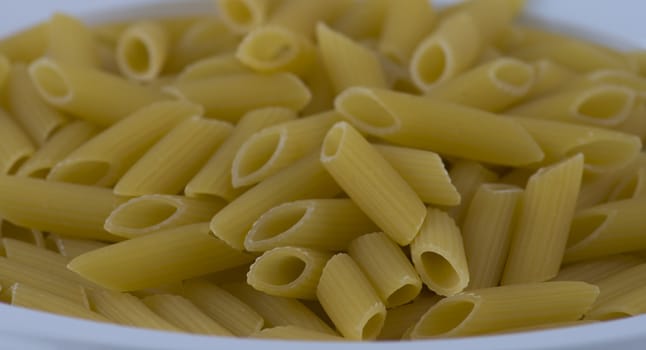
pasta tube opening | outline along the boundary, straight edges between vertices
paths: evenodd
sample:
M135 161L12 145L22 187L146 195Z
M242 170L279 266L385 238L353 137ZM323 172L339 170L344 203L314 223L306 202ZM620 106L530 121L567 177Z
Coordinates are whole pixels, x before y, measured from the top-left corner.
M125 41L122 48L126 66L136 74L146 74L150 69L150 50L145 40L139 37L132 37Z
M432 252L424 252L421 256L421 266L420 266L430 282L446 290L455 290L462 281L455 268L445 257L438 253Z
M595 236L595 234L601 230L609 218L608 215L602 214L591 214L578 216L572 221L570 233L567 245L568 249L572 248L588 239L589 238Z
M264 72L270 72L282 70L296 70L303 71L298 66L310 61L309 53L311 53L305 38L300 37L285 28L274 26L260 28L249 33L240 44L236 52L236 56L241 62L257 71Z
M413 61L414 67L412 68L417 74L414 75L414 79L419 80L419 86L430 86L440 81L444 80L446 75L449 70L449 64L452 60L450 51L443 42L434 40L424 43L425 47L418 49L419 53Z
M346 124L337 124L329 131L324 140L322 151L322 160L328 160L335 157L341 148L343 143L346 130Z
M284 286L296 283L306 270L307 264L303 257L295 255L281 254L265 254L261 264L254 264L252 268L256 281L266 285L279 286Z
M50 180L87 185L95 185L103 183L103 180L111 177L113 168L109 162L98 160L84 160L80 161L71 161L58 163L50 172L47 179Z
M279 130L275 129L270 132L265 132L256 134L243 144L242 148L237 152L232 165L232 182L235 188L255 183L258 177L262 175L284 148L287 137L285 129Z
M565 154L565 157L571 157L579 153L584 155L586 170L594 172L602 172L618 168L628 163L634 158L636 145L629 139L608 139L604 140L602 139L598 141L580 145L569 149Z
M232 29L234 29L240 32L245 32L257 26L261 25L264 20L264 15L260 7L252 2L244 0L218 0L217 3L219 11L221 11L222 17Z
M625 120L632 110L635 104L636 94L633 90L624 87L616 86L601 86L588 90L578 98L572 106L574 115L583 120L591 120L598 124L605 125L615 125Z
M335 101L335 108L354 124L371 134L378 135L383 135L395 130L399 127L400 122L396 116L378 99L371 90L358 87L354 87L340 94Z
M270 210L258 219L248 234L245 245L251 245L269 241L275 239L280 235L286 235L301 223L311 209L306 206L283 205Z
M454 298L441 303L438 303L422 317L415 328L416 333L431 337L438 336L448 333L458 328L469 318L476 306L475 300Z
M361 334L362 338L360 339L376 339L380 332L382 328L385 321L385 313L382 313L375 309L375 313L364 323L363 329Z
M420 290L420 286L412 283L408 283L396 290L388 297L386 301L386 305L402 305L415 298L419 294Z
M492 82L501 89L510 93L520 95L524 95L530 89L534 82L534 76L535 76L533 67L521 61L510 59L506 59L504 60L500 60L490 71Z
M58 104L65 103L73 98L73 90L70 85L62 70L56 63L49 59L43 58L33 63L29 68L29 74L40 94L49 101L52 101Z

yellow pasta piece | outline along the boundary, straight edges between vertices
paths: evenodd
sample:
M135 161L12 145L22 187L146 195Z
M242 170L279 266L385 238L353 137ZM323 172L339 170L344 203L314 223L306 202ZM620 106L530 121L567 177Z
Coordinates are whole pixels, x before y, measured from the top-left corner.
M377 339L382 340L401 340L407 330L411 328L428 309L438 302L442 298L436 295L421 295L412 302L404 305L389 309L387 313L383 328Z
M216 0L215 3L218 9L220 15L224 23L232 30L241 33L247 33L259 27L265 23L273 8L281 2L275 0Z
M234 54L222 54L202 59L185 67L177 77L178 82L198 80L215 77L223 75L249 73L252 71L245 66L236 58Z
M352 4L352 1L346 0L334 0L310 2L305 2L298 0L283 0L275 9L268 20L268 24L282 26L296 33L300 33L308 37L313 37L317 23L324 22L332 22Z
M41 23L18 32L0 40L0 54L4 55L12 61L23 62L29 62L38 58L46 53L47 45L47 23Z
M570 280L577 281L583 281L588 283L595 284L604 279L627 269L638 265L644 262L641 258L635 256L618 254L596 259L587 260L567 265L561 268L558 274L553 280L562 281L566 281Z
M184 282L183 295L197 306L205 313L219 324L226 328L232 333L237 336L249 336L261 330L264 324L264 319L248 305L244 303L230 293L214 284L199 280Z
M23 307L72 317L82 318L88 320L103 322L109 322L109 320L101 315L89 309L87 306L81 305L68 299L39 288L23 283L16 283L11 286L11 305Z
M325 311L329 316L340 333L346 338L354 340L367 340L376 339L382 329L386 315L386 309L370 282L350 256L340 253L330 259L324 269L317 290L317 296Z
M387 86L386 79L383 69L375 53L346 37L342 34L334 31L324 24L317 25L317 35L322 61L337 94L349 87L356 86L361 86L383 88Z
M231 201L244 192L245 188L234 188L232 184L231 167L234 159L241 145L253 134L267 127L292 120L296 118L296 114L290 109L278 107L268 107L248 112L242 117L233 130L230 136L221 145L201 169L187 184L184 191L188 197L212 196Z
M543 282L481 289L458 294L440 301L429 309L414 327L410 335L412 339L463 336L490 333L512 328L536 326L547 323L577 321L587 311L599 294L599 287L582 282Z
M251 338L287 340L297 340L301 341L305 340L314 341L343 341L343 338L339 337L339 336L304 328L297 326L289 325L287 326L279 326L264 329L251 335Z
M596 308L593 312L587 313L585 319L588 320L607 320L618 319L642 314L646 313L646 286L642 286L617 297L607 301L603 306Z
M460 194L456 188L452 183L448 173L440 156L433 152L408 148L383 145L376 144L375 147L379 152L403 178L419 196L423 202L449 206L459 204L461 199Z
M235 54L239 61L253 70L262 73L287 72L291 72L302 76L312 68L312 64L316 57L316 51L312 42L306 37L280 26L263 26L252 31L245 36L238 46Z
M455 219L456 223L461 224L464 220L464 218L474 195L482 184L494 182L498 179L498 175L478 162L461 160L454 163L450 169L449 174L452 182L461 196L461 200L458 206L448 209L447 212Z
M431 32L435 24L436 16L430 2L423 0L412 0L400 1L386 0L387 5L386 12L380 37L378 46L380 51L391 59L400 64L407 64L417 44Z
M114 188L115 194L123 196L135 196L147 194L175 194L180 193L218 147L231 134L233 127L230 123L194 116L179 124L147 151L121 178Z
M471 0L463 4L461 10L472 16L478 27L480 35L488 42L496 38L510 23L513 19L523 8L525 0Z
M598 308L602 307L609 302L626 294L636 289L641 288L646 286L645 280L646 272L646 264L640 264L632 267L627 268L605 278L599 280L595 283L599 288L600 294L592 308L588 313L589 314L594 313Z
M624 171L620 172L621 178L614 186L608 196L608 200L612 201L635 198L641 198L646 196L646 158L644 153L642 152L638 158L638 163L635 168L630 167Z
M208 224L201 223L159 231L154 234L140 237L97 249L76 257L69 263L68 268L93 282L110 289L124 291L130 291L153 287L183 280L245 264L253 260L252 256L235 250L222 241L210 236Z
M523 190L517 187L501 184L483 184L478 188L471 201L462 228L462 234L465 252L469 265L470 281L467 289L477 289L497 286L501 280L512 237L513 222Z
M104 226L107 231L118 236L128 238L134 238L144 235L154 233L160 230L168 229L195 223L207 221L225 205L219 200L187 198L183 196L161 195L154 194L133 198L123 203L114 209L106 220Z
M544 95L560 88L576 77L576 73L565 67L557 63L550 60L541 59L537 61L533 62L535 73L535 77L534 82L525 96L524 100L529 100Z
M333 86L326 69L311 69L303 78L304 81L310 89L312 96L308 105L302 110L302 114L306 115L318 113L333 109L333 102L335 95ZM317 51L315 66L322 67L322 58L319 51Z
M501 57L480 65L449 80L428 91L427 96L492 112L500 112L523 98L531 89L535 81L535 70L531 65L513 58Z
M250 267L247 274L247 283L257 290L270 295L284 297L316 300L316 288L324 266L332 254L328 252L306 248L283 246L266 251L259 257L255 261Z
M348 253L359 266L371 282L386 307L393 307L405 304L416 298L422 289L422 281L417 272L399 246L383 233L379 232L360 236L349 245Z
M96 187L44 181L39 179L34 179L11 176L0 176L0 216L16 224L34 229L56 233L71 237L95 239L110 241L118 240L119 238L108 233L103 227L103 223L115 206L116 199L111 190Z
M360 1L354 1L332 24L333 28L356 40L358 40L378 37L382 29L388 7L388 0L364 0Z
M237 188L252 185L258 183L281 170L307 154L320 147L327 132L334 123L341 120L341 116L334 110L316 115L289 121L265 128L251 135L239 148L232 163L231 174L233 187Z
M198 307L182 296L167 294L159 294L146 297L142 300L146 306L158 315L170 323L178 328L192 333L221 336L233 336L233 334L201 311Z
M325 137L321 154L321 163L359 208L399 245L406 245L411 242L419 230L426 214L425 205L405 181L379 153L359 132L346 122L339 122L332 127Z
M0 106L0 174L12 174L16 172L23 162L24 162L35 152L35 148L29 138L11 117Z
M577 212L573 219L567 246L565 253L564 261L569 262L599 257L607 255L641 250L646 248L644 241L644 231L646 231L646 221L643 213L646 206L646 198L637 198L605 203Z
M206 116L229 121L238 121L246 112L265 107L284 107L295 111L299 111L308 104L311 98L311 93L301 80L291 73L280 73L271 75L249 74L234 74L199 80L179 82L168 89L182 98L202 105L205 109Z
M179 329L162 318L153 312L140 300L131 294L102 290L89 290L88 295L93 310L114 322L124 325L154 329L169 331L179 331Z
M214 236L220 238L236 249L243 250L245 237L254 222L262 213L279 204L290 201L308 198L326 198L333 197L340 192L339 187L325 170L319 160L319 152L315 152L265 180L238 197L214 216L211 221L210 227Z
M589 87L585 87L581 89L573 89L555 93L547 96L532 100L525 104L516 107L508 111L509 114L534 118L547 119L580 124L607 126L617 126L626 120L636 105L636 94L634 90L624 87L613 85L602 84Z
M168 57L169 51L169 38L162 25L153 21L141 21L131 25L120 34L115 53L118 66L122 74L131 79L143 81L151 81L161 74Z
M47 238L48 245L50 241L53 246L52 249L62 255L70 259L72 259L80 255L96 249L102 248L108 245L108 243L94 240L89 240L65 238L50 233Z
M45 179L53 167L73 151L98 133L99 129L91 123L84 121L76 121L62 127L57 131L28 159L22 164L16 173L17 176L40 178Z
M314 199L312 200L301 200L284 203L270 209L257 219L246 236L244 244L246 250L253 251L264 251L283 246L289 246L306 247L314 249L337 250L345 250L353 239L363 234L378 231L377 227L359 208L351 199Z
M162 100L164 96L158 91L137 85L117 76L96 69L86 68L60 63L48 58L42 58L32 63L29 67L29 74L42 98L50 104L75 116L103 126L111 125L130 114L143 107L156 101Z
M615 131L595 127L531 118L515 118L514 120L527 130L540 146L546 157L534 165L547 165L581 152L585 157L585 168L587 172L600 173L620 169L629 164L638 154L641 149L641 140L635 136Z
M295 299L278 297L265 294L255 290L250 286L245 283L233 283L222 286L224 289L241 300L246 304L250 306L264 318L266 327L279 326L297 326L328 334L336 334L331 328L302 303Z
M47 56L58 62L79 67L99 67L99 57L93 34L88 26L78 19L72 16L61 13L56 13L52 15L47 23Z
M361 87L354 87L343 92L335 99L335 107L339 112L361 131L399 145L430 150L443 154L497 164L516 166L534 163L543 159L543 153L534 139L515 120L467 107L457 105L425 97L381 89L372 89Z
M97 135L72 152L53 168L47 178L49 180L95 185L109 187L115 184L124 173L152 146L166 133L184 120L201 113L201 107L190 103L179 101L165 101L152 104L141 109L128 116Z
M571 223L574 213L583 170L583 156L579 154L564 161L537 171L529 180L523 197L517 225L512 240L502 279L502 284L514 284L528 282L540 282L548 280L556 276L563 259Z
M427 287L439 295L453 295L465 289L469 282L469 272L463 244L463 240L458 227L450 216L438 209L429 208L422 228L411 244L411 257L416 270Z

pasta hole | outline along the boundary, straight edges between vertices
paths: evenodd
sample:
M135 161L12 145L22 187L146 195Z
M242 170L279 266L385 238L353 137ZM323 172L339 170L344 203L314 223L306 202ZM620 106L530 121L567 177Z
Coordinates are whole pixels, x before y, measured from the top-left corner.
M531 66L520 62L509 61L497 67L494 72L494 78L504 86L513 89L519 89L528 88L533 78L533 71Z
M263 258L262 263L254 267L255 275L258 280L269 285L278 286L282 286L290 284L299 279L305 270L307 265L305 261L298 257L289 255L268 255Z
M421 256L421 260L427 275L431 280L439 286L449 289L453 287L459 283L460 279L457 273L449 261L439 254L432 252L424 252Z
M278 152L281 142L283 138L281 132L275 132L273 133L266 133L253 138L242 151L238 153L234 162L234 185L246 185L249 183L238 183L241 179L249 176L257 172L269 163L273 155Z
M130 229L143 229L162 224L173 216L177 212L178 208L170 202L146 200L147 201L133 201L122 207L113 214L109 219L113 227L122 227Z
M284 31L272 30L266 29L265 31L259 32L250 40L243 43L243 50L246 51L246 54L261 62L270 62L283 61L293 56L296 50L294 41Z
M363 328L362 332L361 339L375 339L380 333L384 323L385 319L384 315L381 313L376 313L366 322Z
M419 335L428 337L437 336L450 332L458 327L469 317L475 306L474 302L467 300L454 300L447 302L441 302L432 307L427 314L423 316L418 325L416 331Z
M29 157L25 155L22 155L12 163L8 170L7 168L6 174L10 175L15 174L22 165L26 162Z
M40 92L44 94L49 99L55 100L68 98L71 94L71 90L66 80L57 66L50 62L46 61L42 61L33 65L30 71L33 80Z
M629 138L622 140L602 140L585 144L572 148L566 153L566 157L570 157L582 152L584 156L587 170L598 171L602 171L622 166L632 160L638 150L639 145L637 140L633 143Z
M348 115L353 123L365 127L373 129L385 129L395 126L397 122L396 118L372 95L366 91L357 89L355 90L349 90L349 93L343 94L342 97L338 98L339 108L344 114ZM379 132L379 130L373 132Z
M150 69L151 57L148 46L146 45L144 41L139 38L134 37L125 42L123 50L124 59L128 69L135 73L142 74L147 73Z
M253 15L247 5L244 1L234 0L230 0L228 1L222 1L220 2L223 6L222 10L227 14L229 18L239 25L250 25L253 19Z
M420 290L419 286L412 284L406 284L401 287L391 294L387 299L386 304L389 306L396 306L401 305L408 302L418 295Z
M444 74L446 70L447 55L445 50L440 44L433 44L425 49L421 55L416 68L418 75L422 82L428 85L431 85L439 81Z
M255 233L253 237L255 241L267 240L275 237L287 231L297 224L305 215L307 212L307 208L297 207L283 207L282 210L276 210L272 215L267 217L267 220L262 221L260 226L256 228Z
M587 118L598 119L614 119L626 114L630 110L633 100L633 96L629 90L619 89L603 89L597 91L586 98L579 104L576 113Z
M324 157L334 157L340 149L345 133L345 125L336 125L328 132L324 140L322 153Z
M56 167L54 172L50 173L50 177L54 180L79 184L90 185L97 185L106 177L110 170L110 164L103 161L80 161L78 162L68 163L60 167Z
M606 222L608 216L601 214L595 214L591 215L587 215L575 217L572 223L571 228L570 234L568 240L567 246L571 247L576 245L592 235Z

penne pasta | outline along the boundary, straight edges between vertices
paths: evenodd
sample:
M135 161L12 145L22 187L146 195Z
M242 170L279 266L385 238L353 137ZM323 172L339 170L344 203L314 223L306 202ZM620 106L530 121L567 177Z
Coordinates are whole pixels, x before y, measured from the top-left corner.
M214 216L211 221L210 227L214 236L221 239L236 249L243 250L245 237L256 219L267 210L279 204L290 201L308 198L326 198L333 197L339 193L340 189L333 179L325 170L319 160L318 152L315 152L265 180L238 197Z
M224 75L230 75L247 73L251 73L251 70L245 66L236 58L234 54L221 54L196 61L188 65L180 72L176 78L177 82L182 82L198 80L211 78Z
M352 86L361 86L383 88L387 87L386 78L382 66L375 53L355 42L351 39L331 29L324 24L319 23L317 26L317 38L323 65L327 72L335 91L338 93Z
M257 72L265 73L290 72L302 76L310 70L313 62L316 58L316 51L314 45L307 37L280 26L264 26L253 30L247 34L237 47L235 57L246 66Z
M379 152L412 188L418 195L423 202L449 206L459 204L461 200L460 194L456 188L452 183L449 175L440 156L434 152L401 147L382 145L376 144L375 147Z
M120 239L108 233L103 227L104 221L110 214L116 203L116 199L111 190L88 186L44 181L39 179L34 179L11 176L0 176L0 216L18 225L38 230L52 232L71 237L115 241Z
M202 105L205 109L205 116L223 120L236 122L246 113L253 110L266 107L284 107L295 111L299 111L308 104L311 98L311 94L307 87L295 75L288 73L280 73L271 75L249 74L234 74L193 81L179 82L167 89L181 98Z
M513 328L537 326L548 323L577 321L587 311L599 294L599 287L582 282L543 282L481 289L458 294L440 301L429 309L410 332L411 339L464 336L491 333Z
M84 143L96 135L100 131L97 127L88 122L79 120L63 126L57 131L28 159L20 166L16 172L17 176L31 177L45 179L55 165Z
M404 339L404 334L415 325L421 316L431 307L439 301L441 297L434 295L419 295L413 302L393 308L389 309L387 313L383 328L377 339L380 340L400 340Z
M297 340L301 341L305 340L314 341L344 341L341 337L296 326L289 325L287 326L281 326L266 328L250 336L252 338L290 340Z
M232 163L231 172L232 183L234 188L238 188L253 185L265 179L283 169L309 153L320 147L328 130L333 124L341 119L340 115L335 111L331 111L307 117L288 121L262 129L249 137L239 148Z
M509 254L502 277L502 285L546 281L556 276L563 259L580 186L583 169L583 156L579 154L564 161L539 170L530 178L523 195L522 202L515 231L512 238Z
M110 320L116 323L124 325L176 332L181 330L153 312L138 298L130 294L103 290L89 290L88 297L91 303L93 310Z
M566 262L570 262L600 257L607 255L641 250L646 248L643 242L646 228L646 221L643 214L643 210L646 203L645 198L637 198L605 203L577 212L573 219L564 260Z
M172 228L207 221L225 205L220 201L208 199L195 199L182 196L163 195L153 194L130 199L116 207L105 220L104 228L109 232L120 237L134 238Z
M499 176L496 173L477 162L461 160L454 163L449 172L450 179L459 193L461 198L459 205L447 210L447 212L458 224L462 224L463 221L473 197L482 184L496 182Z
M346 9L352 4L352 1L344 0L334 0L311 2L305 2L297 0L283 0L274 10L268 20L267 24L281 26L286 28L296 33L300 33L308 37L313 37L317 23L324 22L332 22Z
M281 2L275 0L216 0L215 3L218 9L220 15L224 23L232 30L239 33L247 33L263 25L266 21L274 7Z
M131 291L154 287L224 270L251 262L253 257L245 253L238 252L222 241L210 236L208 224L200 223L159 231L154 234L140 237L90 251L75 258L69 263L68 268L85 278L106 288L122 291Z
M424 97L380 89L372 89L360 87L354 87L343 92L335 99L335 108L346 118L361 131L399 145L430 150L443 154L497 164L515 166L531 164L543 160L543 153L536 142L515 120L481 111ZM455 128L458 123L461 128Z
M646 264L641 264L628 268L627 268L605 278L599 279L596 283L600 291L599 295L590 311L586 314L593 314L598 309L615 299L627 294L636 289L646 286L644 277L646 273Z
M612 255L596 259L591 259L567 265L561 268L558 274L553 280L562 281L580 281L595 284L604 279L620 272L638 265L644 262L641 258L635 256L618 254L619 255Z
M398 306L408 303L418 296L422 288L422 281L417 272L399 246L383 233L378 232L363 235L352 241L348 249L349 254L369 279L385 306L389 308Z
M382 29L388 7L388 0L364 0L362 1L355 1L332 23L332 27L336 30L356 40L369 39L378 37Z
M379 153L359 132L346 122L339 122L334 125L327 134L324 141L320 157L322 164L339 185L366 215L373 221L390 237L400 245L408 245L413 239L419 230L426 214L425 205L405 181Z
M10 60L16 62L29 62L42 56L46 53L47 45L47 23L40 23L15 33L0 40L0 54L4 55Z
M54 13L47 23L47 56L58 62L74 66L91 68L99 66L99 58L94 36L90 28L77 18L63 13Z
M519 101L530 91L535 81L535 70L532 65L513 58L501 57L492 60L456 76L456 77L438 85L426 94L433 98L468 106L491 112L500 112Z
M116 59L120 72L125 76L131 79L141 81L150 81L158 77L161 73L168 58L170 46L168 34L160 23L148 20L134 23L130 25L120 34L116 48Z
M335 251L345 250L351 241L360 235L378 230L377 226L362 212L351 199L313 199L311 200L300 200L284 203L270 209L258 218L246 236L244 244L246 251L265 251L283 246L292 246Z
M190 103L179 101L166 101L152 104L137 111L103 131L69 154L53 168L47 177L48 180L94 185L108 187L114 185L127 170L151 147L169 131L186 119L201 113L201 107Z
M81 305L68 299L44 290L22 283L16 283L11 286L11 305L28 308L71 317L82 318L88 320L102 322L110 322L107 318L91 310L86 305Z
M316 300L316 288L324 266L332 254L328 252L305 248L285 246L271 249L263 253L250 267L247 274L247 283L255 289L270 295L282 297Z
M29 138L9 115L0 106L0 140L2 140L0 143L0 174L2 175L15 173L22 164L35 152L35 148Z
M140 158L119 180L114 188L115 194L123 196L138 196L148 194L175 194L180 193L213 153L231 134L233 126L226 122L194 116L180 123L163 137Z
M620 132L593 127L531 118L514 118L520 125L527 130L540 146L546 156L543 160L533 164L538 166L552 163L582 152L585 159L585 168L587 172L600 173L621 169L635 159L641 148L641 142L638 137Z
M67 117L49 105L42 99L30 78L26 66L19 64L14 64L8 78L8 103L9 109L21 126L31 139L41 146L67 122Z
M141 299L147 307L155 313L176 327L191 333L221 336L233 336L233 334L204 313L195 305L185 298L179 295L163 294L156 294Z
M433 30L436 20L436 15L430 2L423 0L414 0L400 1L386 0L386 12L384 19L378 46L380 52L399 64L407 64L410 60L412 54L417 44L429 34Z
M376 339L382 329L386 315L386 309L370 282L350 256L340 253L331 258L325 266L317 288L317 296L325 311L329 316L340 333L347 339L360 340Z
M156 101L162 100L164 97L160 92L134 84L114 75L96 69L79 67L58 62L48 58L42 58L29 65L28 72L42 98L51 105L77 117L104 126L113 124L139 109Z
M285 326L297 326L328 334L336 334L331 328L302 303L295 299L285 298L268 295L255 290L250 286L245 283L233 283L222 286L223 288L240 299L246 304L250 306L264 318L266 327Z
M458 293L467 287L470 277L461 234L453 219L441 210L429 208L422 228L411 244L411 258L416 269L425 285L437 294L446 296Z
M464 248L469 267L470 282L467 289L477 289L498 286L502 276L509 251L512 235L515 214L519 205L523 190L519 187L502 184L484 184L479 186L470 203L462 228L462 235L464 243Z
M216 322L226 328L232 333L237 336L249 336L261 330L264 324L264 319L248 305L225 290L219 287L214 284L198 280L185 282L183 289L184 296L188 299Z
M634 316L646 313L646 286L642 286L610 300L590 313L586 314L585 320L608 320L619 319L627 317Z
M234 188L232 184L231 167L234 159L241 145L253 134L270 126L296 119L296 113L286 108L274 107L268 107L249 112L242 117L229 136L193 178L189 181L184 190L188 197L201 197L205 196L221 198L227 201L231 201L244 192L245 188Z

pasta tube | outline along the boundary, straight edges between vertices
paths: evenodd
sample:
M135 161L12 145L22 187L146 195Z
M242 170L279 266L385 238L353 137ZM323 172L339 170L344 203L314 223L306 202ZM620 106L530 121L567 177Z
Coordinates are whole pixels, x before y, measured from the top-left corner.
M16 172L23 162L24 162L35 152L35 148L29 138L8 114L0 107L0 141L0 168L0 174L12 174Z

